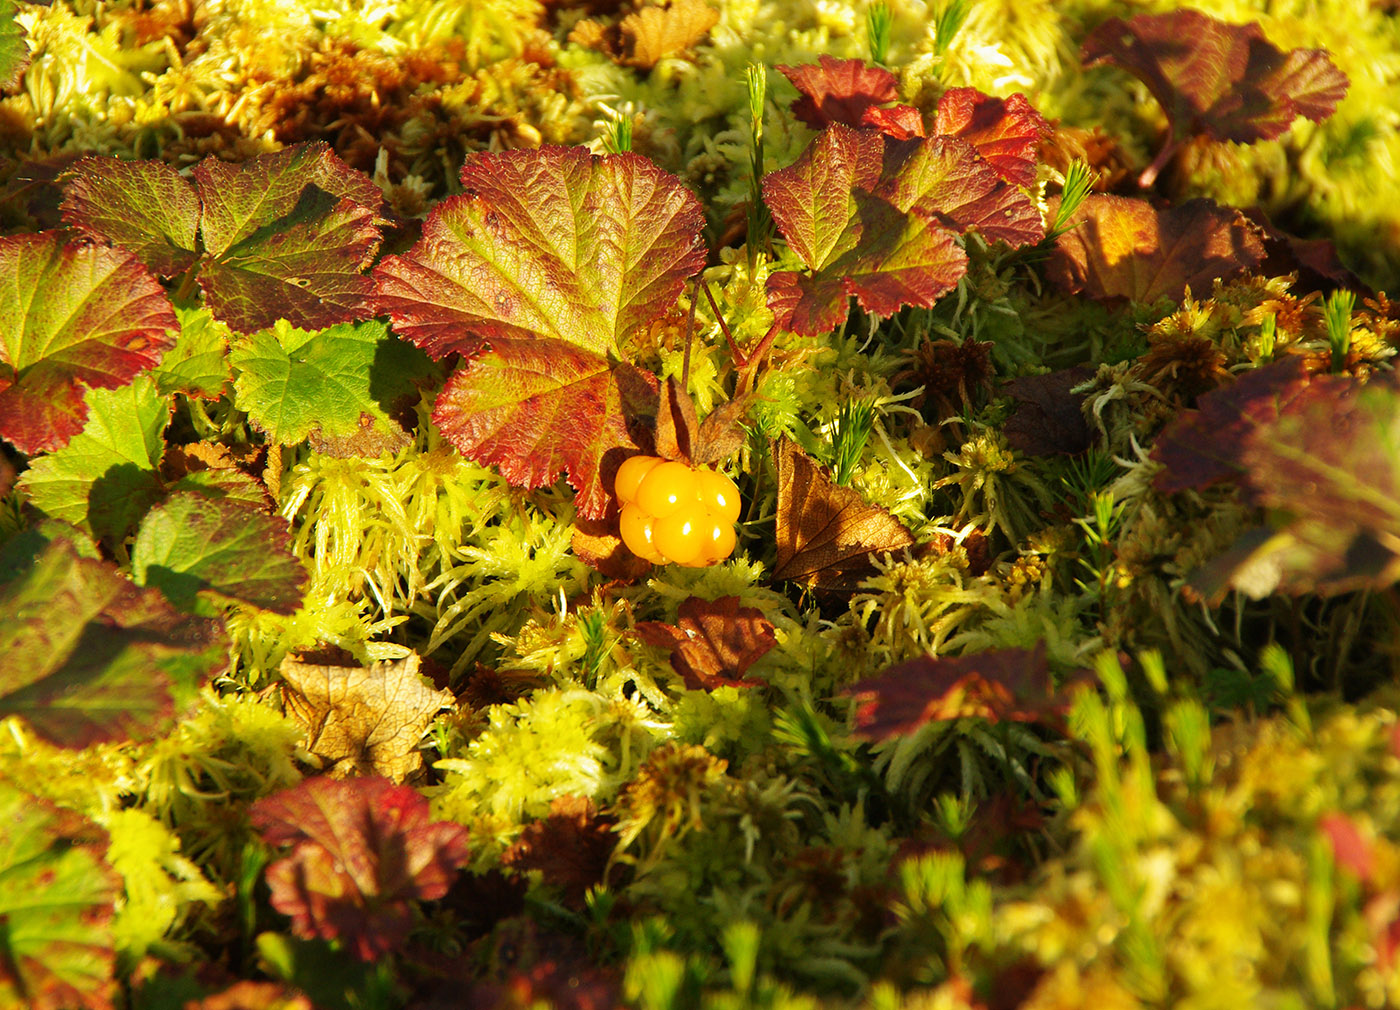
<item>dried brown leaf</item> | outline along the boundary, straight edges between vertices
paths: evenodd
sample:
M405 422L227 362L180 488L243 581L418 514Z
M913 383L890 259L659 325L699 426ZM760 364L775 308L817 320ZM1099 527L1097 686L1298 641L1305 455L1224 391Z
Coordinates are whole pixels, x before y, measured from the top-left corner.
M743 677L750 666L777 644L772 625L758 609L739 606L739 598L732 596L709 601L693 596L680 605L676 626L655 622L643 622L636 626L637 636L650 645L670 649L673 668L682 675L688 688L710 690L723 686L752 686L757 682Z
M912 546L914 540L908 529L885 508L866 502L857 490L836 485L825 471L786 436L773 448L778 478L776 532L777 552L773 578L800 582L816 588L831 590L854 590L871 568L870 555L875 552L892 551Z
M719 13L703 0L674 0L665 7L648 7L624 18L619 25L627 53L622 62L644 69L651 69L663 58L683 52L703 39L719 20Z
M307 731L307 749L334 764L329 772L337 778L353 774L381 774L400 782L423 766L418 744L439 711L456 707L452 693L431 689L419 674L420 657L413 653L403 660L376 663L369 668L306 664L289 658L279 668L287 687L284 698L288 710Z

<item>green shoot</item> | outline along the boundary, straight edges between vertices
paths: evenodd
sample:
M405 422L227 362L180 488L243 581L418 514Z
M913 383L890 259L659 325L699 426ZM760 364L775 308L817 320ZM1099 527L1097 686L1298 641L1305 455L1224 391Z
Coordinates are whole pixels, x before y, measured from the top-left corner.
M1096 174L1084 161L1076 159L1065 171L1060 203L1052 226L1047 237L1052 241L1068 230L1067 222L1083 203L1089 194L1096 179Z
M1355 302L1354 292L1347 290L1337 290L1328 297L1324 310L1324 317L1331 348L1331 366L1334 373L1343 370L1350 345L1351 333L1351 317Z
M867 402L849 401L841 406L836 419L832 439L834 452L833 469L833 478L838 485L847 485L854 475L873 427L874 417L874 404Z
M889 46L892 21L892 13L886 0L878 0L868 8L866 21L867 35L871 62L878 64L885 64Z
M1268 313L1261 322L1259 338L1260 362L1267 362L1272 360L1275 348L1276 338L1276 317L1275 313Z
M746 70L746 77L750 118L750 174L747 246L750 270L755 269L758 250L766 248L772 225L771 218L763 201L761 188L764 171L764 114L766 102L766 67L762 64L750 63Z
M628 152L632 151L632 137L633 121L630 115L608 111L609 122L601 142L608 153L615 154Z
M970 12L969 0L949 0L934 17L935 39L935 53L941 57L952 40L961 29Z

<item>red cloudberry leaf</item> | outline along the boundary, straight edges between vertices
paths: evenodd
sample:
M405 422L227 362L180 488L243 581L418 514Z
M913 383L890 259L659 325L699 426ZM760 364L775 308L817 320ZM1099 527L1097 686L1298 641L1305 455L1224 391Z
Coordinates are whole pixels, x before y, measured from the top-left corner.
M1044 236L1044 223L1040 210L1020 188L1001 179L994 168L966 141L953 137L934 136L921 141L887 142L883 178L876 192L900 210L936 220L962 233L975 228L988 241L1002 241L1015 248L1039 242Z
M382 195L368 177L344 164L324 142L294 146L232 165L210 157L195 167L193 186L167 167L154 162L122 162L112 158L85 158L69 172L63 208L65 222L90 237L131 248L157 273L170 276L196 263L210 313L236 330L251 332L272 326L280 317L301 328L314 329L368 316L372 281L363 272L379 249Z
M126 161L111 157L86 157L75 163L67 174L62 206L65 221L88 237L113 244L134 252L157 276L170 277L189 268L198 259L197 236L201 212L199 195L193 186L172 167L160 161Z
M966 256L951 233L922 210L907 212L874 194L881 181L885 143L882 134L835 125L820 133L793 165L763 178L764 199L794 254L809 268L808 272L780 271L769 276L768 301L778 325L809 336L827 332L846 320L849 296L855 296L865 311L887 316L906 303L929 308L966 273Z
M1289 403L1300 396L1310 384L1302 359L1296 356L1246 373L1229 385L1209 392L1198 398L1196 409L1182 411L1159 433L1150 458L1164 467L1154 478L1154 488L1167 494L1190 489L1200 490L1220 482L1245 476L1246 471L1245 446L1254 431L1276 420ZM1320 379L1328 387L1346 384L1344 379Z
M802 95L792 104L792 112L800 120L815 129L821 129L833 123L838 123L853 127L860 126L867 110L899 99L898 80L893 73L883 68L870 66L857 59L837 59L826 54L819 56L819 63L795 66L781 65L775 67L788 78Z
M0 953L0 1007L33 1010L111 1010L118 989L114 977L115 956L111 927L114 903L121 895L121 881L105 862L107 834L74 812L58 808L0 778Z
M857 683L845 691L857 698L856 729L860 735L876 740L912 733L926 722L978 717L994 723L1004 721L1035 722L1056 718L1068 709L1065 697L1055 697L1043 647L1033 650L1007 649L954 658L921 657L897 665L872 678Z
M1048 276L1064 288L1100 300L1120 298L1150 303L1162 298L1179 300L1188 286L1197 291L1209 291L1214 280L1231 276L1258 265L1265 251L1259 230L1238 211L1200 198L1160 211L1146 201L1110 195L1092 195L1069 217L1069 230L1056 239L1047 269ZM1059 203L1057 197L1049 202L1052 218Z
M922 114L916 108L906 105L896 105L887 108L881 107L867 109L861 118L859 126L875 129L892 138L899 139L921 138L926 136Z
M615 508L611 484L619 463L640 450L627 427L627 418L656 414L657 393L648 375L625 363L616 363L558 339L496 341L498 348L472 359L450 378L434 409L433 420L460 452L484 464L497 465L509 482L525 488L550 484L564 472L576 491L578 513L588 519L602 518Z
M743 677L750 666L777 644L772 625L758 609L739 606L739 597L725 597L711 601L691 596L679 608L677 624L673 626L657 622L641 622L636 627L636 634L647 644L671 650L670 660L674 669L682 675L688 688L710 690L723 686L752 686L757 682Z
M1299 114L1317 122L1329 117L1345 93L1349 82L1322 50L1293 49L1285 53L1268 42L1258 24L1231 25L1192 9L1160 14L1140 14L1128 20L1109 18L1084 41L1082 52L1087 67L1111 62L1142 80L1165 111L1177 137L1204 132L1217 140L1247 143L1280 137Z
M178 320L161 286L130 252L87 245L67 245L54 233L0 237L0 435L28 454L60 448L84 428L88 410L84 402L85 387L118 388L158 363L164 350L172 345Z
M292 918L293 933L301 938L341 939L353 954L365 961L374 961L401 945L413 921L409 901L441 899L469 857L466 828L451 822L431 822L428 801L414 789L380 777L339 780L317 777L258 801L249 809L249 820L270 845L294 845L291 854L269 865L266 874L274 909Z
M871 571L870 554L901 549L913 545L913 536L888 510L865 501L855 489L834 484L827 472L785 437L773 447L778 478L776 528L777 552L773 578L796 581L823 589L843 590L856 588L862 578Z
M44 738L62 746L77 748L157 730L172 711L171 684L188 690L225 666L219 623L178 613L157 591L136 586L109 563L79 556L67 540L44 541L33 534L13 540L0 557L0 718L19 714Z
M460 176L465 194L441 202L424 221L422 239L405 255L387 257L375 270L379 309L390 316L397 331L438 359L454 351L468 357L499 338L548 338L600 354L619 353L627 338L669 311L685 283L705 262L700 237L704 217L697 199L675 178L636 154L593 156L582 148L551 147L479 155L468 159Z
M973 88L950 88L940 97L933 133L957 137L970 143L1004 181L1017 186L1032 186L1035 181L1038 146L1052 131L1048 123L1023 95L1016 93L1005 99L989 96Z

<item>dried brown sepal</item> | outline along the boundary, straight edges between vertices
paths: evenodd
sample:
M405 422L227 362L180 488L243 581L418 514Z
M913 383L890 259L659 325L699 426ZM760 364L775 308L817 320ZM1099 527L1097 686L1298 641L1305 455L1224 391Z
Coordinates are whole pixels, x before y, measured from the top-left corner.
M742 449L748 435L742 425L755 398L755 393L745 392L715 407L703 420L693 447L692 460L697 465L711 465L727 458Z
M855 489L834 484L826 470L804 453L793 441L784 437L773 448L778 480L776 528L777 550L773 579L794 581L822 590L854 590L872 569L871 554L910 548L915 540L906 527L886 509L868 502Z
M538 870L542 872L545 882L559 889L562 899L568 907L581 911L588 888L603 881L609 859L616 845L615 818L599 815L591 800L585 797L563 796L552 801L548 817L527 825L518 839L502 856L502 864L516 871Z
M668 377L661 393L655 436L656 454L666 459L694 464L693 449L698 439L700 426L694 402L679 380L674 375Z
M617 516L594 520L576 517L571 549L581 561L610 578L628 582L632 582L648 573L652 567L652 563L639 557L626 548L620 537Z
M739 606L739 598L731 596L709 601L693 596L680 605L676 626L655 622L640 622L634 630L640 639L650 645L671 650L670 658L673 668L683 677L688 688L710 690L723 686L748 687L759 683L744 676L753 664L776 645L773 625L755 608Z

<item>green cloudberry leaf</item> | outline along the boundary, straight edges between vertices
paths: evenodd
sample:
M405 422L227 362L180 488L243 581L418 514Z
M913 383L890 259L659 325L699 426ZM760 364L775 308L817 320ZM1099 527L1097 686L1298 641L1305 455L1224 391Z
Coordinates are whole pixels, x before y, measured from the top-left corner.
M165 449L162 436L170 417L169 400L157 392L154 379L143 375L130 385L114 390L91 389L87 395L88 419L83 431L61 449L36 459L18 482L33 504L47 514L81 528L95 538L110 544L120 543L136 525L146 510L164 495L158 470Z
M406 433L390 416L397 402L415 394L415 380L428 376L434 368L423 352L391 335L384 324L376 321L338 324L319 331L300 330L280 320L271 328L235 340L231 360L240 373L235 381L238 407L247 411L252 422L278 444L293 444L312 436L322 447L344 445L366 456L401 447Z
M171 166L159 161L126 161L111 157L88 157L77 162L66 176L62 210L66 222L88 236L132 250L157 276L170 277L189 268L198 258L196 237L200 219L200 199L194 187Z
M36 1010L111 1010L116 993L115 962L111 925L114 903L121 893L119 877L104 863L107 834L74 812L58 808L0 778L0 1008Z
M201 597L242 602L279 613L292 613L301 604L305 572L288 547L289 535L285 521L234 500L213 498L195 491L176 494L147 514L139 529L132 550L132 573L138 584L156 587L175 605L185 611L202 611Z
M469 357L500 338L545 337L599 354L618 353L628 337L670 310L686 280L705 263L700 234L704 221L699 201L676 179L638 155L591 156L584 148L548 147L473 156L464 165L460 179L466 194L442 201L425 220L422 239L405 255L387 257L375 270L379 311L389 315L397 331L438 359L454 351Z
M302 144L232 165L209 157L193 169L193 186L170 169L151 162L122 162L112 158L84 158L67 177L63 209L65 222L89 237L133 248L158 273L171 274L195 265L208 307L215 317L238 331L250 332L269 327L280 317L312 329L367 316L372 281L364 273L379 248L382 196L370 178L344 164L325 143Z
M628 418L656 414L657 393L650 376L628 364L615 362L556 340L504 341L453 373L437 402L432 419L463 455L498 468L516 486L535 487L550 484L564 472L577 492L577 510L584 518L601 518L616 506L610 488L620 461L641 450L628 431Z
M27 454L60 448L82 430L87 416L84 387L115 388L129 383L137 374L157 364L178 322L164 290L133 255L123 250L65 244L56 232L0 237L0 434Z
M14 19L18 9L15 0L0 0L0 90L7 90L17 86L29 64L31 55L26 40L26 30Z
M207 308L177 308L176 312L179 322L179 331L174 344L165 354L153 373L159 391L164 395L179 392L192 397L215 399L221 395L230 378L228 348L231 334L227 326L212 317Z
M202 681L224 664L223 650L213 650L220 624L179 613L157 592L136 587L111 564L79 556L69 541L20 537L10 543L0 555L0 716L20 715L41 735L62 746L78 747L153 731L170 715L172 678ZM194 653L196 661L181 659Z

